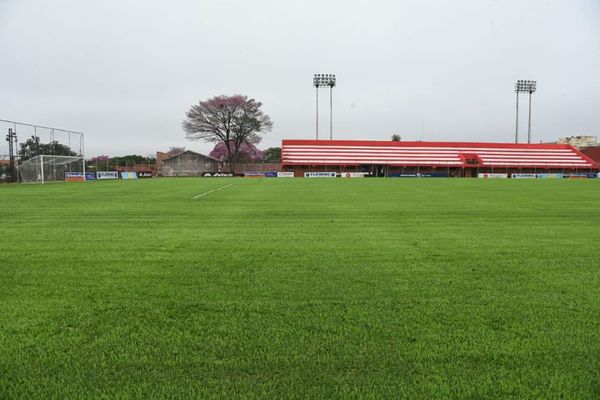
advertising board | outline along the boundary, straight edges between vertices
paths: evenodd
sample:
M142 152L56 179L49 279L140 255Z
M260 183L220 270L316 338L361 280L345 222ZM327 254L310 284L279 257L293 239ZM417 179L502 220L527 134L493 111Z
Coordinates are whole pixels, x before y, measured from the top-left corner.
M565 178L574 179L595 179L599 176L598 175L597 173L571 173L567 174L563 174Z
M121 178L125 180L136 179L138 178L136 172L121 172Z
M65 180L69 182L84 182L86 179L85 174L82 172L67 172L65 175Z
M205 177L233 177L234 175L233 173L221 172L205 172L200 176Z
M479 173L478 176L478 178L489 179L499 179L508 178L508 175L505 173Z
M96 174L96 178L99 180L118 179L119 176L117 171L97 171Z
M448 177L448 173L446 172L436 172L434 173L391 173L390 172L389 177L400 178L441 178Z
M334 178L336 177L336 173L334 172L305 172L304 175L305 178Z
M152 172L150 171L138 171L137 174L138 178L152 178L153 176Z
M268 171L264 173L264 176L270 178L276 178L277 176L277 172L275 171Z
M369 175L369 173L367 172L341 172L341 177L344 178L363 178L367 175Z
M86 172L85 175L85 180L87 181L96 180L96 174L93 172Z
M264 178L265 176L265 172L259 171L249 171L251 172L246 172L244 173L244 177L255 178Z
M277 172L277 177L280 178L293 178L295 173L286 171L287 172Z
M546 179L562 179L564 178L564 174L562 173L541 173L540 175L539 173L539 178Z
M512 179L532 179L539 178L540 176L540 174L534 173L514 173L510 175Z

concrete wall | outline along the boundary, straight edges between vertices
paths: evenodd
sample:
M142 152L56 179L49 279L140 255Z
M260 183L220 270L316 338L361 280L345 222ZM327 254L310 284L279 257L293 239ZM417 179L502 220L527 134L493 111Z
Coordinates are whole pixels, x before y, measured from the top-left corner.
M237 174L242 174L246 172L253 172L276 171L281 171L281 163L240 163L233 165L234 173ZM223 166L224 170L229 168L227 166Z
M208 157L197 154L185 152L168 159L162 161L161 176L200 176L205 172L215 172L219 171L219 162Z

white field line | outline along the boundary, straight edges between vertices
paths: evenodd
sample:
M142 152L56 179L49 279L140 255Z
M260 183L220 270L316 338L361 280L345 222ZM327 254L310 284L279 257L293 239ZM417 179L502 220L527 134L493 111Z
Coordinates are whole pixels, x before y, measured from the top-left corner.
M207 192L194 196L193 199L196 199L205 196L209 194L226 188L233 185L233 183L232 183L230 184L229 184L219 188L211 190Z

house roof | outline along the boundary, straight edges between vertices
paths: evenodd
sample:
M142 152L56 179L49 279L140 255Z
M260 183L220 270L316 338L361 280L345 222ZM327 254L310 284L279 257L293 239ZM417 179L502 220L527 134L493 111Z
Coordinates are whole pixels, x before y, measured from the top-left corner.
M396 166L473 167L547 168L574 168L597 169L596 163L572 146L565 144L526 144L471 142L406 142L384 141L326 140L282 140L282 165L339 165L376 164Z
M199 153L189 150L185 150L185 151L172 155L163 159L162 158L162 162L166 161L173 158L180 156L184 154L190 154L197 155L203 157L219 162L220 161L209 156Z

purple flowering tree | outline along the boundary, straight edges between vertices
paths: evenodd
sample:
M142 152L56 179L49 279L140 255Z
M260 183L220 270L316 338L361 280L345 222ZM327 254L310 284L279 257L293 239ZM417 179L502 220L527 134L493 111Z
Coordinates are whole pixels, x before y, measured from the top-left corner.
M262 103L242 95L226 96L222 95L211 98L192 106L187 112L182 125L188 139L221 144L225 147L224 161L230 164L240 161L240 151L244 145L257 145L261 140L261 135L271 130L273 125L269 116L262 111Z
M263 152L257 148L254 144L248 143L243 143L240 147L237 154L236 159L237 162L261 162L263 158ZM227 160L228 155L228 151L225 143L217 143L209 155L211 157L218 160L223 161ZM232 143L230 147L234 147Z

